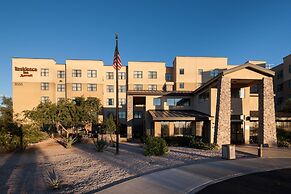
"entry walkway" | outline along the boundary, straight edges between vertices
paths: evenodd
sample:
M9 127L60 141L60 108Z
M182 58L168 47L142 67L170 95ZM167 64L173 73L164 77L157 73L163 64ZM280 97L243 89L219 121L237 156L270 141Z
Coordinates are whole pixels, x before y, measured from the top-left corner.
M194 193L204 188L209 185L234 177L252 173L285 168L291 168L291 158L249 158L251 159L229 160L225 160L189 165L157 172L136 178L130 180L103 190L99 193L113 194L117 193L122 194L134 193L141 194L166 194L189 193Z

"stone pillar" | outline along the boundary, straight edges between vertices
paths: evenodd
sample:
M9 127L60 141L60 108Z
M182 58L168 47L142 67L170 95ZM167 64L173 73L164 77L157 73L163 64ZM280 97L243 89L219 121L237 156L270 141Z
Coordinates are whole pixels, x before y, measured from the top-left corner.
M262 79L259 89L259 121L258 138L258 142L259 144L263 144L270 147L277 146L276 130L275 113L274 97L273 86L273 82L272 77L267 77Z
M128 95L127 98L127 138L128 140L132 139L132 133L133 117L133 96Z
M231 134L231 125L230 121L231 111L231 79L227 77L220 77L222 78L218 81L217 98L217 102L215 118L215 125L214 142L220 146L224 144L230 144Z
M173 136L174 134L174 122L171 122L170 120L169 125L169 136Z
M154 136L157 137L161 137L161 122L156 121L155 123L154 121Z

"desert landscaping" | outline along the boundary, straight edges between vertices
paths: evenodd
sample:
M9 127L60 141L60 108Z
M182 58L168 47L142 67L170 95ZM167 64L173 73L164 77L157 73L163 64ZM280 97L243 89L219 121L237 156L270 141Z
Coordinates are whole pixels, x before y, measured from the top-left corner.
M61 145L54 139L49 139L42 142L31 145L23 152L17 152L6 154L1 154L0 161L0 176L1 186L0 193L6 192L9 193L42 193L47 192L68 193L94 193L102 189L131 178L167 168L175 167L202 161L204 162L218 160L220 160L221 154L219 150L200 150L191 148L173 147L169 147L169 152L163 156L144 156L142 144L124 143L120 143L120 155L115 155L115 148L111 147L107 147L103 152L96 152L93 143L87 142L74 144L73 149L67 149ZM51 189L47 181L47 172L53 169L60 177L60 188L56 190ZM236 157L247 157L241 154Z

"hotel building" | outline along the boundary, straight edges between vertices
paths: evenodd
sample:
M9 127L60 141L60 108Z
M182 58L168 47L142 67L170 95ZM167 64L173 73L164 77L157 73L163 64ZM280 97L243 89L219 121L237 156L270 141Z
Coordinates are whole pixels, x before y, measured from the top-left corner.
M119 92L121 134L129 139L136 139L147 135L158 136L170 136L191 135L202 136L204 141L220 144L241 143L250 143L250 139L254 136L258 137L258 142L272 146L276 144L276 130L274 104L273 79L274 72L264 68L266 61L248 61L241 65L229 65L226 57L192 57L176 56L171 67L167 67L165 62L151 62L129 61L127 66L123 66L119 73ZM105 117L110 113L114 113L115 105L115 75L113 67L104 65L103 61L97 60L66 60L65 64L57 64L55 60L50 59L12 58L13 103L15 113L20 113L24 110L32 109L41 102L48 100L56 102L61 98L68 98L72 99L78 96L91 97L96 97L100 99L104 108L103 113Z
M275 89L276 93L276 111L282 111L284 108L288 100L290 100L291 102L291 54L283 58L283 63L280 64L271 69L274 71L275 71L274 84Z

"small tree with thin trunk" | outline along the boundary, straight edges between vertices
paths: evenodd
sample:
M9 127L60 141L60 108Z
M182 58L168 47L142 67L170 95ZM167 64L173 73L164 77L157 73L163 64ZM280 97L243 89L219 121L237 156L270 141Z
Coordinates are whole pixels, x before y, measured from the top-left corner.
M113 116L111 113L107 119L106 118L105 125L105 129L106 133L109 133L112 145L114 145L112 134L113 136L113 134L116 130L116 126L115 122L113 118Z

